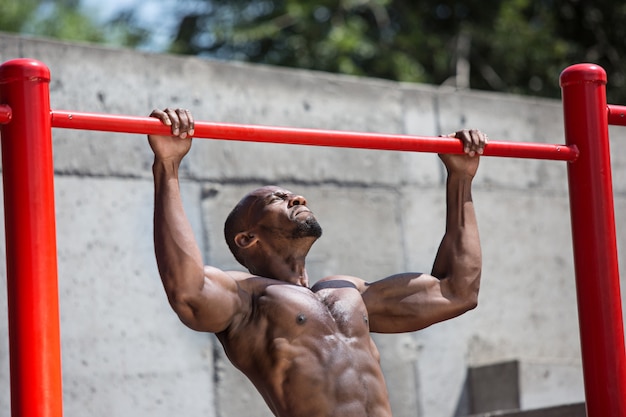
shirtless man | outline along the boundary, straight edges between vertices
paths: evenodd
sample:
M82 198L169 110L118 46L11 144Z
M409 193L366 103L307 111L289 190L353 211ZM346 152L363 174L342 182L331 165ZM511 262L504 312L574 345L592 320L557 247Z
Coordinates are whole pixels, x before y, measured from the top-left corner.
M411 332L459 315L476 307L481 273L481 253L476 220L471 195L471 183L487 139L478 131L461 131L453 134L464 143L465 155L440 155L448 171L446 231L435 259L432 274L402 273L371 283L353 276L332 276L321 279L310 288L304 260L312 245L321 235L321 229L303 197L279 187L269 186L255 190L245 196L232 211L225 224L225 238L235 257L250 272L226 271L204 264L181 202L178 174L180 162L190 149L194 126L192 115L185 109L154 110L151 115L171 127L172 136L148 136L155 156L153 168L155 188L154 231L155 251L159 272L171 306L184 324L194 330L215 333L232 363L252 381L274 414L281 417L390 417L391 411L377 349L369 332L390 333Z

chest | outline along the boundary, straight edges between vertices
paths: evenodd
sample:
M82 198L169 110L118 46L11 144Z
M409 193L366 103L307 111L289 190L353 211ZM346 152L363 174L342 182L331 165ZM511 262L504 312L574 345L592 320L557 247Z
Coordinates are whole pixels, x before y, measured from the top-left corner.
M355 288L328 288L313 292L307 288L288 285L278 285L268 287L259 295L253 308L261 319L267 320L273 328L286 330L293 333L312 332L319 335L339 333L348 337L356 337L369 333L369 326L367 312L360 293Z
M360 352L370 359L376 361L378 356L371 340L366 306L357 288L323 288L313 292L307 288L286 284L277 284L273 282L262 286L248 287L251 297L245 318L234 327L218 336L228 356L235 366L241 370L252 379L258 378L264 381L268 378L282 381L287 371L285 367L297 369L302 366L307 368L314 365L325 369L331 369L339 358L347 364L346 358L352 358Z

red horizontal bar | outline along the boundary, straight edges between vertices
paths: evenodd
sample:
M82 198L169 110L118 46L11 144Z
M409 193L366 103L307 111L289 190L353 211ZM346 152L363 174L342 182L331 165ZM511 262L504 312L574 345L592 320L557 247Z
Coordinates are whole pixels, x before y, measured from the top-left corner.
M459 154L464 151L458 140L442 137L430 137L393 134L367 133L344 131L295 128L203 122L196 122L194 138L199 138L322 146L369 149ZM52 127L85 130L92 130L141 134L169 134L171 130L155 118L63 111L51 111ZM539 159L569 161L574 161L578 156L577 148L564 145L538 143L506 142L490 141L485 150L485 156L492 156Z
M6 105L0 104L0 124L6 124L10 122L12 118L12 110L10 106Z
M626 106L608 105L608 121L609 125L615 125L626 126Z

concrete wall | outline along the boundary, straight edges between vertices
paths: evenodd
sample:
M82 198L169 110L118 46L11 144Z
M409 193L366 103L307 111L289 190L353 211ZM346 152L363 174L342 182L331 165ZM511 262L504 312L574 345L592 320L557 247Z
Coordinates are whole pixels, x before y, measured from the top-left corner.
M160 284L153 255L151 228L152 201L151 152L143 136L62 130L54 130L54 139L65 416L270 416L252 386L228 362L214 337L185 329L170 309ZM460 92L432 87L295 70L142 53L0 35L0 62L19 57L36 58L51 67L51 108L147 116L154 107L177 106L192 108L197 120L250 123L365 131L434 135L468 127L480 128L493 139L563 143L561 107L558 101L468 91ZM483 282L479 308L463 316L410 335L377 335L395 416L450 417L463 414L466 367L514 359L546 366L536 377L549 391L550 369L567 368L572 382L567 399L582 401L577 315L574 284L565 163L483 157L474 190L484 252ZM341 272L373 280L404 270L429 271L444 227L443 169L436 155L196 140L182 170L184 201L207 263L226 268L238 267L223 242L221 229L226 213L247 190L270 182L306 195L326 232L310 253L309 272L313 279ZM613 134L615 198L620 247L626 243L626 144L618 139L626 132L618 129ZM0 409L8 410L8 341L0 336ZM0 309L0 335L7 335L6 306ZM551 405L544 395L527 407ZM0 304L6 305L6 293L1 291ZM5 277L5 263L0 261L0 274Z

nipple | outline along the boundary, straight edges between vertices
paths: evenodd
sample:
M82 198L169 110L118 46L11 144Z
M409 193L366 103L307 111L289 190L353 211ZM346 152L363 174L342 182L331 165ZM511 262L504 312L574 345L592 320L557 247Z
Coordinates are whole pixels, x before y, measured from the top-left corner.
M301 325L305 323L307 319L305 315L303 313L299 313L296 318L296 323Z

